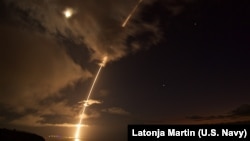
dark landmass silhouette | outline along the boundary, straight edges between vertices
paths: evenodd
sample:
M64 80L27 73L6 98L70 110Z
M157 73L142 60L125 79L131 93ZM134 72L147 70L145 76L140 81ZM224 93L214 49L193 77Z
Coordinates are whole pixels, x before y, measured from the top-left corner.
M236 125L250 125L250 120L245 120L247 121L238 121L225 123L223 124Z
M36 134L23 131L19 131L14 129L13 130L7 129L0 129L0 140L3 141L45 141L45 140L42 136L36 135Z

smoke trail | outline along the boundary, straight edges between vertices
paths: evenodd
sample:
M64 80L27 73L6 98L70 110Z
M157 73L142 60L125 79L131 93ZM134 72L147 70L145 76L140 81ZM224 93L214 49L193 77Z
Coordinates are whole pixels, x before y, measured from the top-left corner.
M107 60L107 56L106 55L103 59L102 63L100 63L100 66L98 71L93 82L89 92L86 100L83 104L83 108L80 115L80 119L78 125L77 123L77 127L75 135L75 141L78 141L80 131L83 118L86 108L88 105L88 101L92 93L92 92L97 80L102 68L105 66Z
M131 12L125 20L122 25L122 27L125 27L127 23L134 13L138 7L139 5L142 1L143 0L139 0L139 1L136 6L135 6Z

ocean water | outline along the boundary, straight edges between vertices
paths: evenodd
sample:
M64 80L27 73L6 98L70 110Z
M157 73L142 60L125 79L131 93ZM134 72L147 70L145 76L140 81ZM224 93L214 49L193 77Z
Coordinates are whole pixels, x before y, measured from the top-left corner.
M98 138L98 136L94 137L96 138L88 138L82 139L84 138L79 139L69 138L45 138L45 141L127 141L127 139L125 138Z
M45 138L45 141L99 141L95 139L81 139L67 138Z
M86 139L81 139L67 138L61 138L57 137L59 138L45 138L45 141L90 141Z

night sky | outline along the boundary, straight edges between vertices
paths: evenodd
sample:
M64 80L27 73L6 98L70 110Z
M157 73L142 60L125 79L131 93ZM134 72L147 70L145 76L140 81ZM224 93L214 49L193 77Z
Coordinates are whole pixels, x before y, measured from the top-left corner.
M68 1L28 0L24 1L0 0L0 75L0 128L16 129L36 133L46 138L50 135L58 135L66 137L74 136L75 126L78 122L82 104L86 98L95 75L104 56L108 56L108 62L102 70L95 86L82 123L87 126L82 128L81 135L88 140L127 140L127 124L175 124L250 123L250 64L250 5L244 0L143 0L124 29L121 25L138 1L134 0L110 0L102 1L96 0ZM72 10L72 16L67 19L63 13L67 8Z

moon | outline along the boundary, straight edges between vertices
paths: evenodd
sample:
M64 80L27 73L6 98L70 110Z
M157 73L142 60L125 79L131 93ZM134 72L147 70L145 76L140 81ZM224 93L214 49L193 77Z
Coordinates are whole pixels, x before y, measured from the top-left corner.
M75 11L71 8L66 8L63 12L63 13L65 17L65 18L69 18L72 17L72 16L74 12Z

